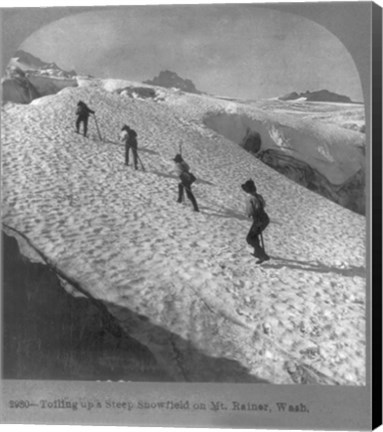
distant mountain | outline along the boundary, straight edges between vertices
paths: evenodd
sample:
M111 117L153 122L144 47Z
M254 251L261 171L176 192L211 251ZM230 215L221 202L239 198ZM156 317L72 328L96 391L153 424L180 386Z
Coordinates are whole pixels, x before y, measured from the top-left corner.
M23 65L29 69L38 69L42 67L47 64L45 62L29 53L22 50L18 50L13 57L14 58L11 59L20 64L19 68Z
M143 82L146 84L158 86L169 88L176 88L181 90L185 92L191 93L202 94L199 90L197 90L193 82L189 79L184 79L180 77L177 73L166 70L167 71L161 71L157 77L152 80L147 80Z
M350 103L353 101L349 97L342 95L336 94L325 89L317 91L312 92L308 91L298 94L297 92L293 92L283 96L279 97L279 100L294 100L298 99L303 98L308 101L312 101L335 102L346 103Z
M39 58L29 53L22 50L18 50L13 57L9 63L8 68L16 67L30 74L33 73L38 73L39 75L50 76L60 78L71 78L77 75L74 70L68 71L63 70L55 63L50 63L43 61Z
M57 64L45 62L31 54L22 50L18 50L7 65L6 72L6 76L2 78L2 99L3 103L8 102L21 103L26 104L39 97L54 94L66 87L70 86L73 87L77 86L77 75L75 71L63 71Z

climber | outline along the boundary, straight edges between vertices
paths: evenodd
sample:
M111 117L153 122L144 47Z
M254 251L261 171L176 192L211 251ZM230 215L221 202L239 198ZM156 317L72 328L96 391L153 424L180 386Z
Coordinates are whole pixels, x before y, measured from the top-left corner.
M138 159L137 146L137 133L127 125L126 124L122 127L120 135L120 140L124 142L125 144L125 165L128 166L129 164L129 152L131 148L131 151L132 149L134 166L136 170L138 169L137 164Z
M246 205L246 215L253 218L253 223L246 238L247 243L253 247L254 251L253 255L258 258L257 264L259 264L270 259L270 258L266 253L264 249L262 233L268 225L270 221L268 216L264 209L266 204L262 196L257 194L257 190L253 180L250 179L240 186L249 196ZM260 243L260 236L262 241L262 246Z
M94 114L96 112L92 110L84 103L84 102L80 100L77 105L76 113L77 117L76 122L76 133L80 133L79 131L80 127L80 123L83 123L83 134L85 138L87 136L87 132L88 120L90 114Z
M184 189L186 189L186 194L189 199L193 205L194 211L199 212L199 209L195 198L191 190L191 185L196 179L194 175L190 171L188 164L182 158L181 154L177 154L173 160L176 165L176 170L179 177L181 181L178 185L178 197L177 202L180 203L183 201L184 193Z

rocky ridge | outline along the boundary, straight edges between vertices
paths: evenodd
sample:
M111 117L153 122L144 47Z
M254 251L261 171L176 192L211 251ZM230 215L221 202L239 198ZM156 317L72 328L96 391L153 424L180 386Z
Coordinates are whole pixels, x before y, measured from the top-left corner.
M281 100L294 100L303 98L307 101L316 101L331 102L348 103L352 103L351 99L347 96L337 94L333 92L323 89L324 90L312 91L313 92L307 91L302 93L292 92L278 98Z
M160 72L159 75L151 80L144 81L144 84L146 84L168 88L175 88L185 92L199 94L203 93L196 88L193 82L189 79L184 79L180 77L177 73L170 71L166 70Z

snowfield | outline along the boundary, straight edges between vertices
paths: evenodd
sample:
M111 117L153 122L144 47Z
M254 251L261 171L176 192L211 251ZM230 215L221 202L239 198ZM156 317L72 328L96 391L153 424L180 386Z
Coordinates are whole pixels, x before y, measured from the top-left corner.
M79 284L85 293L103 302L125 332L150 349L163 369L176 381L265 382L276 384L312 383L319 384L364 385L366 381L365 362L366 265L365 260L366 219L294 183L262 163L230 140L205 125L206 115L234 112L260 122L271 121L273 113L209 96L184 94L173 90L156 88L160 97L143 99L119 95L114 91L136 83L83 79L77 88L67 88L54 95L37 99L29 105L5 104L2 114L3 223L11 234L21 233L61 272ZM245 240L251 222L244 216L245 195L240 186L251 177L266 201L271 223L264 233L265 247L272 259L258 267ZM201 213L194 212L189 201L177 204L177 180L172 161L180 146L185 159L198 179L193 188ZM124 167L124 149L117 136L124 122L137 131L139 152L145 171ZM103 141L99 140L94 119L89 119L89 140L74 133L75 107L80 98L95 110ZM351 156L337 173L331 165L331 176L348 176L361 161ZM289 124L290 137L296 140L309 129L295 117ZM325 134L325 141L342 142L343 130L336 125ZM317 125L315 140L321 141L323 126ZM317 165L328 168L322 160Z

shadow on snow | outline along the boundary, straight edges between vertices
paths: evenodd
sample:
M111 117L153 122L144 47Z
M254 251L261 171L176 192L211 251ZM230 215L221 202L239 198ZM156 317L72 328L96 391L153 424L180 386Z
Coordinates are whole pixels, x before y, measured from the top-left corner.
M362 267L351 266L347 268L334 267L328 266L324 264L307 261L294 260L275 256L270 256L271 260L276 260L281 262L281 264L274 264L271 262L269 262L262 264L262 268L269 268L280 269L286 267L293 269L316 272L321 273L335 273L347 277L354 277L356 276L366 278L366 268L361 266Z

